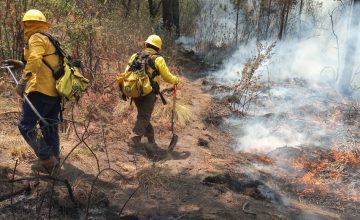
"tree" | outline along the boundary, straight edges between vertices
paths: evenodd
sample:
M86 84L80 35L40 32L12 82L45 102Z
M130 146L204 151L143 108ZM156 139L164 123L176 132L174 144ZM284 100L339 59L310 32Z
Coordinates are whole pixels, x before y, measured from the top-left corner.
M286 30L286 28L288 17L289 12L291 4L291 1L285 0L286 1L282 1L282 6L280 20L280 25L278 37L279 40L282 40L285 34Z
M342 73L339 79L338 87L340 92L344 95L350 95L351 91L351 81L355 63L355 56L357 48L356 46L359 38L358 39L359 29L359 21L357 18L360 12L360 0L353 0L351 16L351 24L348 30L348 34L346 44L346 49L345 47L346 52L344 65Z
M159 1L157 4L156 1L152 0L148 0L149 9L150 15L151 18L155 18L157 14L162 3L162 1Z
M163 0L163 24L166 31L171 32L175 26L176 36L178 36L180 35L180 19L179 0Z

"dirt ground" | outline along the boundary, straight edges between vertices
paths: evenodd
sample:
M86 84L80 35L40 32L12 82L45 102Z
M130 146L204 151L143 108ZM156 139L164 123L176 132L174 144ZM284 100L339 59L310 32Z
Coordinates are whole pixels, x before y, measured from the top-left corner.
M74 124L70 123L61 134L61 160L65 161L58 175L53 179L38 175L31 170L31 166L36 158L19 134L16 124L20 108L18 99L6 94L1 96L0 127L0 219L27 219L32 218L49 219L196 219L341 219L341 216L332 211L313 208L309 205L295 201L284 201L274 192L269 192L272 196L267 196L259 190L267 186L263 183L245 174L254 160L266 165L267 161L255 155L236 152L231 149L233 138L228 130L218 125L216 116L227 110L215 102L211 96L203 91L202 86L203 78L189 79L183 76L178 93L178 102L187 108L187 117L176 127L179 140L174 152L167 154L166 150L171 137L169 114L169 109L158 102L153 120L159 149L151 156L146 152L144 147L130 148L126 142L136 116L129 102L114 101L117 107L109 113L101 113L101 106L91 112L94 116L84 136L84 121L80 116ZM19 190L19 195L6 198L6 196ZM74 202L69 195L69 190L74 193ZM69 111L65 118L72 121ZM11 184L12 180L23 179ZM83 110L76 109L79 115ZM77 131L74 130L73 125L77 127ZM79 145L79 139L84 140ZM67 189L65 183L71 186Z

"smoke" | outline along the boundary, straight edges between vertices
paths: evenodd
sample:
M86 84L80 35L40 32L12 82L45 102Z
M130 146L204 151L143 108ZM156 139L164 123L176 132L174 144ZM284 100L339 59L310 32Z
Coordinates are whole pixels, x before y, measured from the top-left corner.
M345 60L341 76L340 77L338 86L341 93L347 95L351 94L350 93L350 87L354 66L359 57L358 55L356 58L356 51L358 47L357 44L359 44L358 40L359 38L358 36L360 28L359 24L360 4L358 1L356 1L349 12L350 13L349 18L350 22L350 26L347 31L347 35L345 51Z
M219 47L232 41L235 37L234 33L235 27L234 10L234 6L230 0L216 1L218 0L203 0L202 2L204 6L197 20L198 26L197 32L195 34L196 43L197 42L204 44L213 44L213 46Z
M286 146L299 147L310 145L314 146L329 147L339 142L337 137L345 135L344 124L332 122L330 118L336 111L337 103L342 102L342 97L337 93L336 84L345 63L346 41L348 39L349 29L353 28L349 22L348 10L342 3L335 1L318 1L318 6L317 16L304 13L301 17L301 33L297 31L289 32L284 41L278 41L269 59L264 62L256 71L256 75L261 76L261 80L269 86L269 90L264 90L260 95L257 102L252 105L248 113L252 117L240 118L230 118L226 122L235 128L237 136L237 150L250 151L259 151L268 152L277 148ZM226 61L220 70L210 74L221 83L230 84L241 78L241 72L249 60L266 49L275 40L271 38L260 42L262 46L251 40L246 44L240 44L237 51ZM360 50L353 56L354 60L360 60ZM359 83L354 76L352 83L353 87ZM298 14L294 13L288 16L295 18ZM359 70L359 61L354 68ZM360 40L355 43L360 47ZM295 23L292 28L297 28Z

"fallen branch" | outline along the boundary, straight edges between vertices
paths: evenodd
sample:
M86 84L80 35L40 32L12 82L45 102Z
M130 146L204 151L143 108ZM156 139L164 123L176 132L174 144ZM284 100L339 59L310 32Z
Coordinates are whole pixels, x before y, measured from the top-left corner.
M68 191L70 199L75 204L73 205L77 206L77 203L74 196L73 191L70 184L68 180L64 179L60 179L52 176L42 175L38 175L40 176L32 177L27 177L15 179L7 180L0 179L0 182L5 182L12 183L26 181L38 181L39 179L44 180L50 180L59 182L64 183Z
M26 193L31 191L31 188L29 183L28 185L18 190L8 194L0 196L0 202L4 201L8 199L10 199L18 195L20 195L25 192L26 192Z
M129 197L124 204L119 213L119 216L121 216L124 209L127 204L136 192L140 189L141 185L139 185Z

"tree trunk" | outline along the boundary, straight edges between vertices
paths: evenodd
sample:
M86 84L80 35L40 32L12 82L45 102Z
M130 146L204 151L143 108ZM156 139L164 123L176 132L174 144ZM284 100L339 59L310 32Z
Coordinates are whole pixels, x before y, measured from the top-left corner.
M239 18L239 14L240 0L237 0L236 3L236 20L235 35L235 44L237 47L238 43L238 34Z
M301 38L302 32L302 22L301 18L303 9L304 0L301 0L300 2L299 11L298 20L299 18L298 25L298 29L299 33L298 34L299 38Z
M283 39L284 29L285 23L286 7L286 3L284 0L283 4L280 17L280 26L279 30L278 39L281 40Z
M286 12L285 19L284 28L283 33L284 31L284 38L286 35L288 21L288 17L290 9L290 3L288 2L286 2L287 6L286 7Z
M173 9L173 20L175 28L177 38L178 37L180 36L180 13L179 4L179 0L173 0L173 5L172 3Z
M173 11L173 0L163 0L163 23L164 27L167 31L171 31L173 24L174 26Z
M352 10L351 15L351 24L348 33L346 44L346 52L344 64L344 67L338 83L340 93L344 95L350 95L351 93L351 81L355 63L355 56L357 48L356 46L358 42L359 25L359 21L356 16L360 13L360 0L353 0Z
M123 1L122 3L126 11L125 13L125 17L129 17L128 16L130 13L131 0L126 0L128 1Z
M269 27L270 29L271 19L271 10L272 0L270 0L268 1L267 12L267 19L265 33L265 39L267 39L268 35Z
M150 15L151 18L155 18L157 14L162 3L162 1L160 1L157 5L156 2L152 0L148 0L149 9Z

